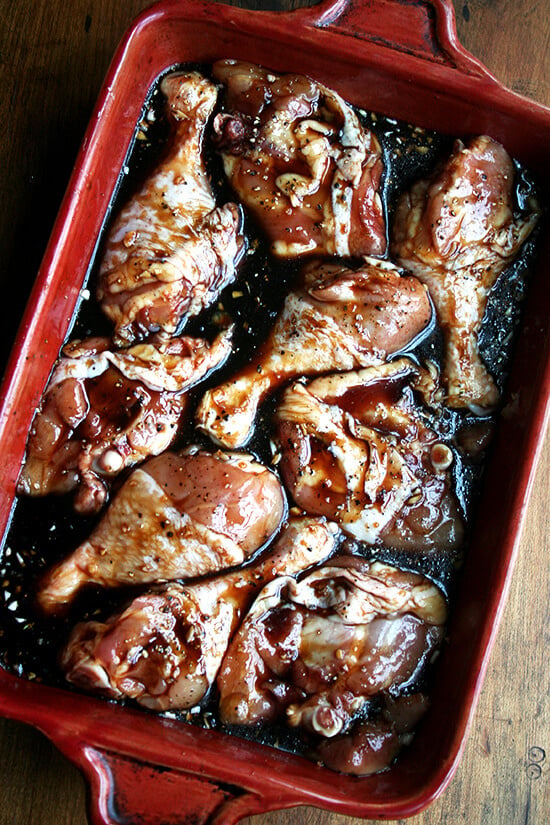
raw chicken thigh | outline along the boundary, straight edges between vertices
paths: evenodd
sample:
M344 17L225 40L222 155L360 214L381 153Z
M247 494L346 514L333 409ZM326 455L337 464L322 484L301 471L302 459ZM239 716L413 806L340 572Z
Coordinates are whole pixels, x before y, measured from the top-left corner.
M254 64L224 59L213 66L214 77L226 86L225 112L215 117L214 126L227 177L242 203L250 209L271 243L271 250L276 256L291 258L313 253L345 257L384 253L386 248L385 218L379 191L383 165L380 146L375 136L363 127L356 113L338 94L319 83L300 75L276 75Z
M115 698L126 696L151 709L161 710L191 708L202 700L214 682L228 644L242 616L262 586L278 575L291 575L327 558L336 546L337 528L321 519L295 518L286 524L278 540L259 561L240 570L192 583L173 582L140 595L124 611L113 616L105 622L85 622L75 626L60 660L68 680L77 686Z
M458 140L448 161L429 178L418 182L399 200L394 219L391 252L396 260L428 286L446 341L444 377L446 384L448 406L482 411L495 406L499 397L498 389L481 359L478 347L478 337L490 291L499 275L512 261L538 221L540 211L537 203L531 198L524 213L520 213L514 203L514 166L505 149L488 136L476 137L467 147Z
M332 737L343 732L368 699L390 688L402 690L416 679L442 640L446 615L446 602L438 588L426 578L379 562L368 562L356 556L339 556L297 581L287 577L276 578L261 591L230 645L218 677L221 717L224 722L249 725L285 717L289 725L301 727L322 737Z
M196 72L168 75L161 84L173 130L167 153L154 172L118 214L108 234L100 267L98 297L104 312L115 324L115 338L119 344L127 344L157 331L172 335L184 319L197 313L214 300L222 288L235 278L237 265L244 250L241 208L232 203L217 207L203 156L203 134L217 100L217 90L214 84Z
M187 403L187 390L225 361L231 351L232 329L226 329L211 344L201 339L185 337L162 340L152 337L148 342L125 349L113 349L108 338L92 338L67 344L50 380L30 433L26 458L18 483L18 492L33 496L76 491L74 505L77 512L89 514L100 511L108 496L108 482L124 469L168 448L174 439Z
M359 269L351 269L339 263L311 263L304 268L300 285L288 294L281 313L266 341L249 364L225 383L206 392L197 411L197 423L214 441L231 448L243 447L251 435L260 403L272 392L292 377L338 370L350 370L382 362L390 355L409 346L428 326L432 317L432 309L426 288L414 277L401 277L400 271L391 264L368 258Z
M189 447L184 453L167 452L149 460L129 476L93 532L71 555L48 571L40 584L37 597L42 612L54 614L64 612L85 585L112 587L158 582L203 575L241 563L266 544L280 526L286 511L285 494L276 476L248 454L208 453Z
M347 534L369 544L383 543L412 550L457 549L463 539L463 527L449 469L453 462L453 452L425 423L422 411L414 397L413 388L429 391L432 377L406 357L393 362L353 372L320 377L307 384L297 382L285 389L275 415L278 431L276 440L281 456L280 469L287 488L296 503L307 512L325 516L336 521Z

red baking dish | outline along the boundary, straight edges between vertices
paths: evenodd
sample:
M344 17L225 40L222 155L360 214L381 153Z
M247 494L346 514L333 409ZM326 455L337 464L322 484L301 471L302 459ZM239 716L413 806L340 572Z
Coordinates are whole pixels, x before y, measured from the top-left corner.
M247 815L307 804L358 817L396 819L416 814L440 794L450 780L462 752L510 580L531 481L547 421L550 384L550 291L545 283L550 237L543 225L535 271L524 310L524 318L471 541L450 623L448 641L438 663L430 708L411 745L389 771L363 778L340 775L293 755L244 740L34 682L0 669L0 714L37 726L83 771L89 781L89 820L96 825L234 822ZM535 174L545 199L550 185L550 110L506 90L457 42L451 0L325 0L315 7L288 13L256 12L193 0L164 0L138 17L116 54L93 115L9 362L1 397L0 440L4 468L0 502L1 532L8 525L31 419L78 306L79 297L148 92L160 74L178 63L208 63L222 57L241 58L281 71L305 72L333 88L349 101L366 109L455 136L489 133Z

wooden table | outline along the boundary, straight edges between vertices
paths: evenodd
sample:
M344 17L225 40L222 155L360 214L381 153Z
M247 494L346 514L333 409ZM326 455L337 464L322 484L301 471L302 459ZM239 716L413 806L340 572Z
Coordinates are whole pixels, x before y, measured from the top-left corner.
M3 335L10 344L46 243L82 135L109 61L125 28L149 0L71 0L0 0L0 68L2 79L0 147L2 151L0 260L2 282L15 293L4 297ZM528 512L527 523L511 592L472 729L460 767L448 790L426 812L407 821L412 825L545 825L550 819L550 669L547 656L550 635L548 557L550 542L550 513L547 502L550 489L550 443L547 438ZM494 74L515 90L550 105L550 8L547 0L454 0L460 39ZM43 736L21 724L0 719L0 825L86 825L84 780ZM243 825L349 825L359 821L309 808L258 816ZM299 3L249 2L241 5L286 8Z

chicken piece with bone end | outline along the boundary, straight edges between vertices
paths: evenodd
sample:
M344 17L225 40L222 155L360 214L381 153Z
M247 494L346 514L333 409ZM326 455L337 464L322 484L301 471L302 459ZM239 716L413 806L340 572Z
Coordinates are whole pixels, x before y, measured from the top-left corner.
M392 257L428 286L445 338L444 375L448 406L456 408L468 408L482 414L496 405L499 398L498 388L483 362L479 350L478 338L490 292L500 274L512 261L536 225L540 215L540 209L533 197L529 198L524 211L520 212L514 202L515 171L512 160L502 146L489 137L481 135L466 145L457 140L450 158L428 178L417 182L398 202L393 223Z
M393 362L353 372L320 377L307 384L296 382L285 389L275 414L277 430L276 441L280 454L280 471L288 491L296 503L308 513L326 516L339 524L342 530L354 539L373 545L382 543L413 551L454 550L461 546L464 531L450 471L454 458L453 452L424 421L425 414L414 395L427 391L430 398L437 393L430 374L406 357Z
M84 587L91 585L110 588L126 585L137 585L200 576L240 564L266 544L278 529L286 514L286 498L281 485L275 474L247 454L211 453L188 447L183 453L166 452L149 460L133 471L120 489L91 535L71 554L48 571L39 583L37 594L38 605L45 614L64 613Z
M292 575L328 558L336 546L338 528L324 520L304 517L290 519L272 547L256 562L242 569L191 583L173 582L141 594L124 609L104 622L91 621L78 624L73 630L61 657L61 666L69 682L111 698L130 697L149 709L160 711L190 708L200 703L213 685L228 644L243 615L262 586L280 574Z
M250 725L286 717L287 723L327 738L341 734L367 700L385 691L403 691L418 679L442 640L447 611L445 600L440 590L427 578L378 562L369 562L356 556L339 556L298 580L281 576L264 587L232 640L218 676L221 720L227 723Z
M390 723L377 719L366 721L353 727L351 731L338 735L333 738L321 739L315 751L316 759L326 767L339 772L356 776L365 776L384 771L389 767L402 748L402 738Z
M392 698L390 694L384 695L385 705L382 715L357 722L346 732L331 738L320 738L315 751L316 759L333 770L357 776L364 776L383 771L389 768L403 746L409 743L420 720L428 708L428 701L426 695L421 692Z
M338 94L321 84L301 75L276 75L256 65L233 60L222 60L213 65L213 74L226 87L225 112L216 116L214 126L227 177L242 203L250 209L270 241L272 251L277 257L290 258L311 254L360 257L367 254L382 255L386 248L385 216L379 192L383 165L380 146L376 137L362 125L356 113Z
M172 133L165 156L139 190L118 213L108 233L99 272L98 297L104 312L115 325L115 341L125 345L154 331L172 335L188 317L195 315L212 303L222 289L236 277L237 267L245 248L241 208L233 203L217 206L203 156L204 132L217 100L216 86L196 72L166 75L160 86L172 126Z
M212 343L197 338L183 337L163 340L153 336L147 342L124 349L113 349L109 339L97 337L67 344L53 372L31 429L25 461L18 482L18 493L33 496L75 492L74 507L81 514L97 513L107 500L110 481L124 469L167 449L174 439L187 406L187 391L223 363L231 352L232 330L230 326L218 334Z
M230 448L243 447L252 434L259 406L269 394L295 376L310 375L339 370L346 371L381 363L389 356L409 346L428 329L432 316L432 308L426 288L415 277L403 276L391 263L369 258L359 269L352 269L339 263L311 263L304 267L299 286L287 295L283 308L265 342L247 366L224 383L207 391L197 410L197 425L216 442Z

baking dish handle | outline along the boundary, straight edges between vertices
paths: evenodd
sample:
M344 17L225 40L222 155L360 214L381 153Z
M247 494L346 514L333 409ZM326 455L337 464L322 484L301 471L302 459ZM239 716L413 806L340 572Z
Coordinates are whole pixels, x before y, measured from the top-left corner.
M232 825L244 817L287 805L289 800L273 804L264 796L190 772L139 761L128 756L90 746L84 744L76 760L88 781L88 811L91 825L193 825Z
M387 50L393 61L396 51L413 58L419 58L429 63L454 69L471 76L484 78L496 82L494 77L487 68L461 45L457 34L454 7L451 0L322 0L317 5L293 11L293 18L300 19L306 27L325 28L353 38L359 41L367 41L380 50Z

